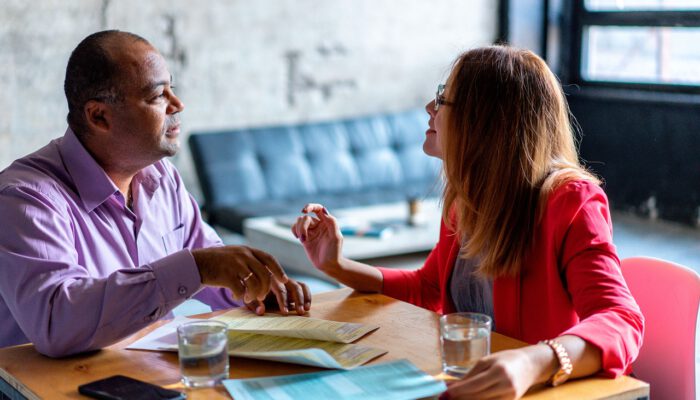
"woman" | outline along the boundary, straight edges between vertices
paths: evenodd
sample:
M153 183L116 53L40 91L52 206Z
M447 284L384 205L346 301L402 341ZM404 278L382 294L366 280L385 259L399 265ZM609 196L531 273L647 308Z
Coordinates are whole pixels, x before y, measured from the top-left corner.
M472 311L491 313L497 332L532 344L523 348L499 352L481 359L463 379L450 385L445 398L519 398L536 383L560 384L568 378L599 374L610 377L626 373L638 353L643 333L643 318L622 277L611 233L612 229L607 199L597 179L579 163L567 104L558 81L542 59L528 51L499 46L470 50L457 59L445 86L440 85L435 99L425 106L430 118L423 149L427 154L442 159L445 178L443 220L439 241L420 270L412 271L379 268L342 258L342 238L336 220L319 204L308 204L301 212L316 214L301 216L291 230L302 242L310 261L323 272L356 290L382 293L440 313Z

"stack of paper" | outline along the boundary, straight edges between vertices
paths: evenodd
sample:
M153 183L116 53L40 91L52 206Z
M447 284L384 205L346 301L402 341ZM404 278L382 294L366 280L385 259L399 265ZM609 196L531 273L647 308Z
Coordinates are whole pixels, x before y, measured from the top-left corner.
M259 316L245 309L238 308L211 319L225 322L229 327L229 354L235 356L283 362L327 368L342 369L352 369L386 353L385 350L350 343L379 328L378 326L330 321L298 316L282 316L274 314ZM178 325L190 321L185 318L180 318L155 330L127 348L134 349L177 351L177 336L175 332Z
M444 382L436 380L419 369L407 359L393 362L357 368L349 371L330 371L274 377L245 379L228 379L223 382L232 397L238 400L278 400L310 398L309 394L313 393L313 398L330 399L386 400L413 399L434 396L446 390Z

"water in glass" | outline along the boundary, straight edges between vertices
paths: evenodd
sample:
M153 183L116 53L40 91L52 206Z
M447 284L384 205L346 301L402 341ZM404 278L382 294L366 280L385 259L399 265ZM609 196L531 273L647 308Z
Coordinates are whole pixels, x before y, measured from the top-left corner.
M444 328L441 338L441 346L443 354L443 371L448 374L460 377L465 375L474 365L479 359L489 354L490 346L490 333L489 329L480 327L466 327L462 324L447 324Z
M226 329L217 331L210 328L188 327L189 330L180 329L178 352L181 372L184 384L189 387L204 387L217 385L224 379L228 379L229 369L229 360Z

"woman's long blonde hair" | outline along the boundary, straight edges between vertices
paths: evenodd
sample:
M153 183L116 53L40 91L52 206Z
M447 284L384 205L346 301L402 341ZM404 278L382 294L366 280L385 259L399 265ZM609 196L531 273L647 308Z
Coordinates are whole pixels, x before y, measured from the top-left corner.
M530 51L501 46L492 46L468 51L457 59L447 84L447 99L452 104L440 110L447 113L447 132L440 137L445 179L443 220L452 225L450 213L454 212L456 226L452 226L461 236L463 243L460 257L477 257L480 261L479 273L489 277L510 276L520 272L543 205L553 189L567 181L581 179L600 183L597 178L587 171L579 162L569 111L560 83L542 59Z

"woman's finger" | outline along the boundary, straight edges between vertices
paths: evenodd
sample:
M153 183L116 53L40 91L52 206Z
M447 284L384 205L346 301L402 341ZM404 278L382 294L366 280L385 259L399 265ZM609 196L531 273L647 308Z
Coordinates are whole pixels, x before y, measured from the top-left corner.
M299 217L298 217L295 223L292 227L292 230L295 236L295 237L299 239L302 231L302 227L305 219L309 217L307 215L303 215Z
M299 233L300 240L303 242L309 237L309 227L312 225L313 221L312 217L308 216L304 216L302 219L300 228Z
M299 224L302 217L298 217L295 222L291 227L291 230L295 238L299 238L297 231L297 227Z
M513 391L506 386L499 382L497 382L487 387L478 389L471 387L467 384L457 387L449 386L447 392L450 399L478 399L482 400L503 399L511 399L515 397Z
M309 213L316 213L321 212L324 208L324 206L320 204L316 203L308 203L302 208L301 212L306 214Z
M340 239L343 237L340 229L340 225L338 224L337 220L334 216L330 215L326 216L326 220L330 223L335 234L336 238Z
M335 219L328 211L323 205L319 204L312 203L307 205L303 210L303 212L310 213L314 213L318 217L320 221L326 221L331 218L335 220Z
M500 378L494 374L489 370L487 370L472 376L450 384L448 387L448 391L451 395L456 394L466 395L467 394L485 394L487 390L499 384Z

